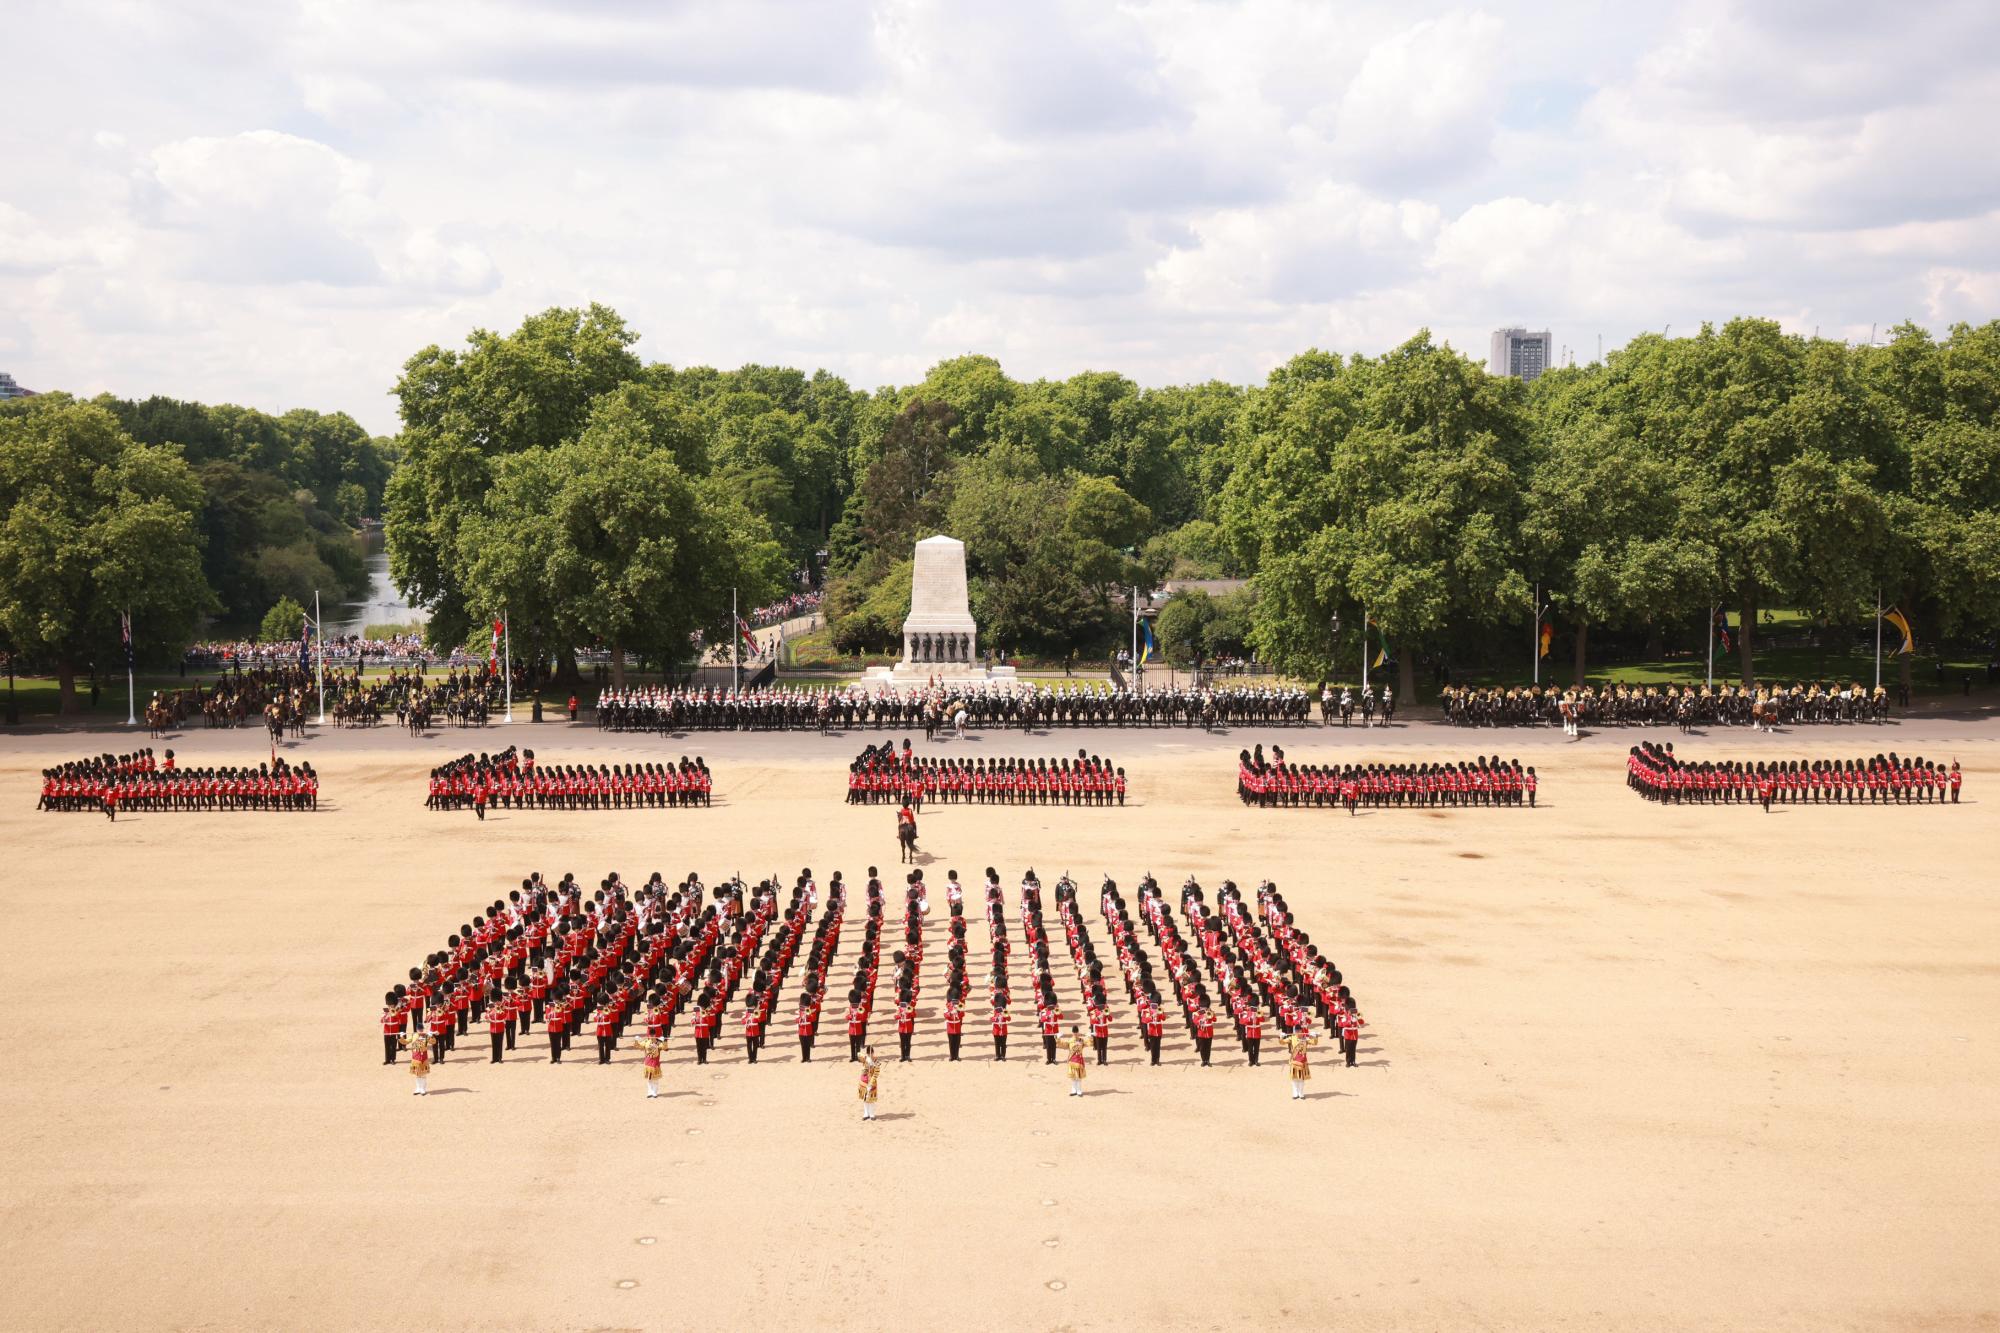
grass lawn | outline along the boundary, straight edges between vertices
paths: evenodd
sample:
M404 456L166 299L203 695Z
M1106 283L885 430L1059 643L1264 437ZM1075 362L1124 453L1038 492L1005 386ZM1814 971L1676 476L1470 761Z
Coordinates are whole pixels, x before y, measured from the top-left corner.
M1832 684L1852 681L1872 686L1875 668L1872 647L1866 650L1823 646L1759 648L1754 661L1758 680L1768 684L1822 681ZM1968 676L1975 696L1987 691L1986 662L1971 654L1947 654L1943 659L1943 678L1938 678L1939 657L1919 652L1912 662L1912 697L1959 695ZM1592 684L1613 683L1642 685L1701 684L1706 677L1706 658L1697 656L1591 667L1586 675ZM1523 682L1522 672L1499 670L1462 670L1452 673L1455 684L1513 685ZM1724 654L1717 650L1713 677L1719 685L1740 681L1740 660L1734 652ZM1541 664L1543 682L1569 683L1572 675L1568 658L1553 654ZM1900 678L1901 661L1885 652L1882 663L1882 683L1893 691Z

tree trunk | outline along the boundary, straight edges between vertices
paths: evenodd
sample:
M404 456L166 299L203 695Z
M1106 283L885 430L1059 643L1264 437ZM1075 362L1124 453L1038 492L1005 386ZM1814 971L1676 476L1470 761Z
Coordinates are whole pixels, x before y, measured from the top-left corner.
M574 649L564 648L557 653L555 678L557 682L565 686L576 686L583 682Z
M611 681L613 688L623 690L625 682L625 652L622 645L614 643L610 648Z
M1757 606L1754 592L1746 590L1742 597L1740 611L1741 621L1738 638L1738 648L1741 667L1741 684L1747 689L1755 684L1753 633Z
M1414 666L1414 653L1407 643L1397 659L1398 675L1398 691L1402 706L1407 707L1413 706L1416 701Z
M1576 620L1573 669L1573 684L1580 689L1586 682L1587 638L1588 621L1580 618Z
M59 695L59 714L66 716L79 712L75 684L75 670L73 662L67 658L62 658L57 665L57 675Z

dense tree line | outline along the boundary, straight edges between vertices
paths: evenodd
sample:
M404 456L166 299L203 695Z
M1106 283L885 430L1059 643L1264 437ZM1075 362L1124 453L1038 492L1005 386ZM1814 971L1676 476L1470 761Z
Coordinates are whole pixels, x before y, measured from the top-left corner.
M1870 623L1878 594L1940 635L1990 633L2000 622L2000 324L1956 328L1941 342L1913 324L1893 329L1886 345L1861 347L1785 334L1771 321L1740 319L1683 339L1643 336L1599 365L1550 371L1531 387L1493 378L1423 334L1380 358L1299 356L1249 396L1227 451L1231 461L1214 511L1231 546L1257 576L1254 642L1274 662L1307 675L1331 675L1358 653L1363 614L1396 643L1406 698L1417 653L1533 624L1535 584L1572 641L1574 676L1583 678L1592 629L1700 625L1716 603L1736 613L1741 678L1754 680L1758 610L1803 607L1833 626Z
M2000 624L1999 325L1957 328L1941 341L1910 324L1872 348L1790 335L1751 318L1677 339L1643 336L1599 365L1552 370L1531 386L1495 376L1423 333L1378 358L1306 351L1248 390L1220 383L1147 389L1111 372L1020 382L985 355L947 359L915 385L855 391L830 374L750 366L731 372L641 364L616 313L595 307L536 315L510 336L474 333L465 351L425 349L403 378L405 465L390 488L397 575L455 637L506 604L543 647L595 641L670 659L692 629L725 632L727 588L761 599L785 570L825 578L831 635L839 649L894 649L907 608L911 544L940 530L966 542L974 612L987 645L1046 655L1100 654L1125 641L1130 586L1179 577L1250 576L1251 591L1216 602L1184 596L1160 622L1163 651L1183 663L1250 650L1291 673L1331 679L1391 643L1407 698L1418 656L1493 661L1495 642L1533 635L1537 587L1579 679L1595 635L1684 638L1720 603L1734 616L1742 675L1755 675L1759 610L1799 606L1831 626L1867 624L1877 595L1914 612L1932 634L1973 634ZM639 533L671 530L674 551L637 549Z
M1389 643L1408 699L1417 661L1516 661L1542 603L1577 679L1606 643L1697 641L1713 606L1730 611L1742 677L1755 677L1760 610L1801 607L1835 630L1868 625L1879 593L1935 637L1989 637L2000 620L2000 326L1958 326L1940 340L1912 324L1865 348L1787 334L1771 322L1744 318L1679 339L1644 335L1596 366L1552 369L1530 386L1494 376L1424 333L1376 358L1305 351L1249 389L1220 383L1146 388L1111 372L1020 382L984 355L943 360L917 384L860 391L830 373L751 365L731 371L643 363L615 310L544 310L507 335L476 329L462 346L418 351L396 385L404 429L393 443L372 441L347 417L49 395L0 408L0 634L47 662L102 660L118 608L131 603L150 647L165 648L217 611L247 625L275 601L345 577L344 521L383 513L395 578L442 644L461 642L506 613L519 655L557 661L588 644L655 663L685 662L697 637L726 642L732 588L745 608L821 580L833 642L842 649L894 649L906 613L912 543L938 531L963 539L983 643L1044 656L1099 655L1126 641L1130 588L1169 578L1249 578L1246 593L1177 597L1158 622L1162 649L1179 663L1249 652L1305 678L1342 679Z
M351 523L379 512L394 454L346 415L296 411L278 417L232 405L211 406L156 397L137 402L104 396L84 403L58 392L0 404L0 635L26 665L56 672L65 708L72 704L74 675L88 665L124 664L118 614L132 611L138 660L172 660L204 626L227 633L252 632L273 604L287 598L309 605L314 591L360 596L368 584Z

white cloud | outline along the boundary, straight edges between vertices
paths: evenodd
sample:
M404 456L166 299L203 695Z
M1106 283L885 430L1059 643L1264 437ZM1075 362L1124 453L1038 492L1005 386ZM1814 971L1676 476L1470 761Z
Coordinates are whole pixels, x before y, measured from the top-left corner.
M1496 324L1550 325L1572 347L1746 312L1863 336L1871 323L1991 318L2000 293L2000 163L1985 142L2000 113L2000 7L1974 0L1895 8L1853 0L1679 0L1658 6L1338 5L1316 0L1033 0L999 8L925 0L794 0L583 7L547 0L421 7L383 0L191 0L170 10L114 0L37 7L11 34L0 118L37 132L15 137L0 188L0 365L31 385L349 409L377 430L394 427L387 390L410 352L553 305L606 300L643 333L642 354L675 362L823 364L864 387L911 379L940 356L986 349L1024 377L1112 367L1151 383L1219 375L1249 381L1307 345L1376 352L1425 327L1476 354Z

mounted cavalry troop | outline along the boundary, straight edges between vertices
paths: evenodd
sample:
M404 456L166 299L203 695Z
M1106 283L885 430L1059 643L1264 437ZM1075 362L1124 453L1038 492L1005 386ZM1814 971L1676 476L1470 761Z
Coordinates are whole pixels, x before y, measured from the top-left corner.
M1463 726L1536 726L1580 723L1601 726L1747 726L1757 729L1804 724L1886 722L1889 712L1888 692L1880 686L1871 690L1856 683L1834 685L1818 682L1785 686L1607 686L1446 687L1439 701L1446 722Z
M1060 727L1143 726L1304 725L1310 721L1310 699L1303 690L1287 687L1237 687L1136 689L1083 685L1042 686L1011 682L957 682L912 688L852 686L844 689L754 688L640 686L604 690L596 707L599 727L614 731L779 730L925 729L928 735L963 718L965 727L1049 729Z

